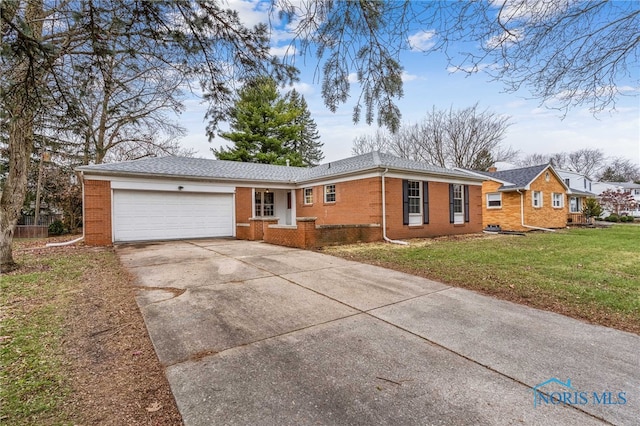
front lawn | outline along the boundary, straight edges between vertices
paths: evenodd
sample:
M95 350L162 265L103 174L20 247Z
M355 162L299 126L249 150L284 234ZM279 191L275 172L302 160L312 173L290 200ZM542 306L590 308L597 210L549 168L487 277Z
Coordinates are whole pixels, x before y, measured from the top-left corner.
M98 424L102 425L147 424L178 425L182 422L166 379L156 356L134 297L134 282L120 264L113 250L85 247L81 245L44 249L44 243L55 239L39 240L15 240L14 255L21 268L0 277L0 424L15 425L33 425Z
M476 234L469 236L414 240L407 246L379 243L332 247L325 249L326 253L382 266L444 282L451 285L475 290L501 298L560 313L591 322L640 334L640 226L620 225L609 228L564 230L553 233L534 232L524 236Z

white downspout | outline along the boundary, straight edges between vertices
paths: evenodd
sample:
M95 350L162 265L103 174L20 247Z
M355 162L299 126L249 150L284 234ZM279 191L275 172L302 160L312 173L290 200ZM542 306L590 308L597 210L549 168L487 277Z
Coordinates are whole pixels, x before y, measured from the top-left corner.
M81 237L70 241L57 243L49 243L45 244L45 247L55 247L71 245L84 240L85 236L85 208L84 185L84 180L81 171L78 177L80 179L82 186L82 212L83 224L82 228L83 232Z
M381 176L382 192L382 225L383 237L384 241L391 243L403 245L408 245L406 241L393 240L387 237L386 232L386 204L385 181L385 175L388 171L388 168L385 169Z
M525 228L534 229L552 232L555 232L555 230L551 229L533 226L527 225L525 225L524 220L524 194L519 190L516 191L520 194L521 204L521 226Z

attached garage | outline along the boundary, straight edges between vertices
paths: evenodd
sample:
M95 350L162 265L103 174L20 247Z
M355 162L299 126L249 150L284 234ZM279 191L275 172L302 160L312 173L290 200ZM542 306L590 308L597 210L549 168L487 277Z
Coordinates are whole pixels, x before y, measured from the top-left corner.
M213 193L153 191L113 189L113 238L115 242L140 241L212 237L234 236L234 201L233 194L225 193Z

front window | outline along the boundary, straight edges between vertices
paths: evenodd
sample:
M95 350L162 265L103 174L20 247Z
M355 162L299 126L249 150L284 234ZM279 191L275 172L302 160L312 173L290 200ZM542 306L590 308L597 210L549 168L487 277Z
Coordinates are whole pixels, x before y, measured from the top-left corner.
M559 193L553 193L552 196L552 204L554 208L560 208L564 207L564 198L563 194Z
M408 181L408 186L409 214L420 214L421 212L420 207L421 203L420 186L420 181Z
M265 192L263 195L263 216L274 216L274 193L272 192Z
M542 192L540 191L533 191L532 194L532 203L533 207L539 208L542 207Z
M494 208L501 208L502 206L502 194L500 193L488 193L487 196L487 208L491 209Z
M267 190L265 191L256 191L254 198L254 204L255 208L254 215L255 217L270 216L274 216L274 193Z
M453 184L453 203L454 219L454 223L458 224L460 223L464 223L464 196L463 185L457 184Z
M577 197L571 197L570 200L570 212L573 213L580 213L579 200L579 198Z
M304 204L311 205L309 204L313 204L313 189L311 188L304 188Z
M334 184L330 185L325 185L325 199L324 199L326 203L331 203L336 201L336 189Z
M407 192L409 215L409 225L417 225L422 224L421 199L421 181L408 181Z

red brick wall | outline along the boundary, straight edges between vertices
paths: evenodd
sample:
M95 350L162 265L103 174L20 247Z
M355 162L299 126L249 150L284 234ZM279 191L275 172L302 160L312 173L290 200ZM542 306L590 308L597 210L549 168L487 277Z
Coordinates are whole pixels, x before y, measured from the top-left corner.
M379 177L336 183L336 203L324 203L324 185L313 186L313 205L304 205L303 189L296 190L296 216L301 217L316 217L318 225L331 224L364 224L381 223L381 181Z
M250 226L242 226L238 225L236 225L236 237L237 239L246 240L251 240L251 230Z
M565 190L561 182L550 171L549 182L546 181L546 171L530 184L531 190L523 190L524 201L521 201L521 195L516 191L502 193L502 209L487 209L486 204L486 193L496 192L502 184L492 181L484 181L483 186L483 205L484 213L483 222L484 226L490 225L500 225L502 230L515 231L530 231L531 228L522 227L522 217L521 210L524 206L524 221L525 225L547 228L558 228L565 227L567 223L568 207ZM533 190L542 191L543 203L542 208L533 208L532 203ZM552 204L552 196L553 192L562 194L566 204L561 208L554 208Z
M431 237L444 235L461 234L481 232L482 228L482 187L469 185L469 222L462 224L451 224L449 220L449 184L445 183L429 181L428 187L429 195L429 224L414 226L403 225L403 202L402 179L392 178L386 178L385 182L387 207L386 205L387 236L392 239L401 239Z
M235 215L237 223L248 223L250 218L253 216L252 207L252 189L250 188L236 187L235 204Z
M321 247L331 245L359 243L360 242L372 242L382 240L382 230L381 226L335 225L321 225L316 230L316 246Z
M264 232L264 241L268 243L285 246L308 249L316 247L316 234L317 232L314 219L305 219L297 222L297 226L294 228L275 227L266 225Z
M87 245L100 246L107 246L112 244L111 202L111 190L110 181L84 180L84 220L83 224L84 228L85 242Z

